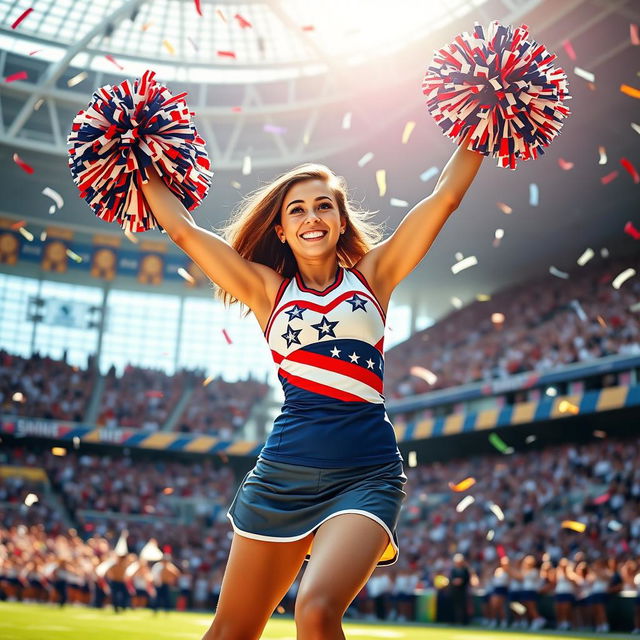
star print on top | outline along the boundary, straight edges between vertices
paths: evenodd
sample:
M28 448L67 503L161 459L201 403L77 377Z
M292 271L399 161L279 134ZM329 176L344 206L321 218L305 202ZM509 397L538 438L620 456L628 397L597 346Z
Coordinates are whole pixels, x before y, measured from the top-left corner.
M307 287L299 273L281 283L265 332L285 395L282 411L274 421L274 427L260 455L266 459L305 466L333 468L379 464L401 459L392 425L384 407L383 384L384 362L383 352L385 317L382 307L362 274L355 268L348 269L339 267L333 283L321 292Z

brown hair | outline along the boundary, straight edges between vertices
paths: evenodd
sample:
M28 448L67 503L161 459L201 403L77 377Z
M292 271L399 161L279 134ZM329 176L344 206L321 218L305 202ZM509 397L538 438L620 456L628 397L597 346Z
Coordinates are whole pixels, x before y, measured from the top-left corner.
M348 199L345 179L337 176L326 166L313 163L305 163L294 168L245 196L232 215L230 221L221 229L220 234L243 258L268 266L286 278L293 277L297 270L296 259L289 245L280 241L275 231L275 225L280 223L282 205L287 192L296 183L312 179L322 179L332 191L338 205L340 216L346 219L345 232L339 238L337 245L338 265L346 267L354 266L382 237L381 226L370 221L373 213L362 209ZM219 287L215 293L227 306L240 301Z

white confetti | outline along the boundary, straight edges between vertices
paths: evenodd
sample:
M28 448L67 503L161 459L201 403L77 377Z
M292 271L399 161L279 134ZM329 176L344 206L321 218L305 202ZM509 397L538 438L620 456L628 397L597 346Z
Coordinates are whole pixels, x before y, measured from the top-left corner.
M68 87L73 87L77 85L83 81L88 77L88 73L85 71L83 71L70 78L67 82Z
M471 495L467 495L457 504L456 509L457 513L462 513L465 509L475 502L475 498Z
M434 166L424 171L420 176L420 180L424 182L426 182L437 175L439 171L438 167Z
M246 155L243 160L242 173L244 175L250 175L252 170L252 166L251 157L252 156Z
M451 300L452 305L456 308L458 309L462 308L463 304L462 300L457 297L452 297Z
M636 123L632 122L630 126L636 133L640 134L640 125Z
M371 152L367 152L359 159L357 163L359 167L363 167L367 164L374 158L374 154Z
M529 202L530 206L538 206L539 202L539 190L538 185L534 183L530 183L529 188Z
M550 266L549 269L549 273L559 278L565 279L569 279L569 274L565 272L561 271L554 266Z
M58 192L53 189L49 187L45 187L42 191L42 194L54 200L55 204L59 210L64 205L64 201L62 197Z
M192 284L196 282L195 278L187 271L182 267L179 267L177 271L178 275L179 275L188 282Z
M469 268L478 264L476 256L469 256L451 266L451 270L454 275L465 269Z
M25 498L24 503L27 507L29 507L36 503L39 500L37 495L33 493L29 493Z
M592 248L587 248L579 258L578 257L577 263L579 266L583 266L586 264L594 257L595 253Z
M417 455L416 451L410 451L408 455L408 466L413 468L417 466Z
M622 529L623 525L619 522L615 520L613 520L608 523L608 528L612 530L613 531L618 531Z
M410 374L424 380L427 384L432 385L436 383L438 378L436 374L429 370L423 367L419 366L412 366L410 369Z
M489 507L490 511L494 514L499 521L503 521L504 519L504 514L502 510L497 504L493 503L491 503Z
M595 82L595 75L588 71L576 66L574 69L574 73L578 76L591 83Z
M579 301L574 299L570 303L570 305L574 310L582 322L587 322L588 318L581 305Z
M619 289L622 285L625 282L632 277L636 275L636 271L632 268L628 268L622 272L613 280L612 285L615 289Z
M409 206L407 201L395 198L391 198L390 200L390 204L391 206L400 207L405 207Z
M33 234L23 227L20 227L18 230L19 232L27 241L32 242L34 238Z
M351 127L352 116L352 112L348 112L344 114L342 122L342 128L346 130L350 129Z
M609 257L609 250L605 247L604 247L600 249L600 254L602 258L606 258Z

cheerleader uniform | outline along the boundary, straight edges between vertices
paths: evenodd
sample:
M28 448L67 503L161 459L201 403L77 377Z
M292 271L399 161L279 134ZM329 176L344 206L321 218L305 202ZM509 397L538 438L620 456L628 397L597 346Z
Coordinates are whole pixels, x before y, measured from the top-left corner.
M591 588L591 592L589 598L589 604L607 604L608 588L608 580L600 578L596 578L593 582Z
M581 606L585 606L590 604L591 589L592 583L586 579L579 587L576 601L576 605Z
M520 601L523 592L522 589L522 582L516 579L512 579L509 584L508 591L508 598L510 602L516 602Z
M537 602L539 594L537 593L540 586L540 575L538 569L532 569L523 575L521 598L521 602L528 602L532 601Z
M253 469L243 479L227 513L236 534L255 539L278 542L290 542L304 538L329 519L343 513L361 514L381 524L390 540L378 561L378 566L393 564L399 556L396 529L400 508L406 495L402 488L406 481L393 427L385 411L383 391L385 313L363 275L355 268L338 267L333 283L321 292L307 287L299 273L281 283L265 332L285 395L283 407ZM308 561L312 550L312 541L305 557Z
M494 573L492 580L492 594L498 596L507 597L509 590L509 577L506 572L502 572L497 574Z
M558 602L575 602L575 593L574 584L566 576L561 574L557 579L554 593L555 601Z

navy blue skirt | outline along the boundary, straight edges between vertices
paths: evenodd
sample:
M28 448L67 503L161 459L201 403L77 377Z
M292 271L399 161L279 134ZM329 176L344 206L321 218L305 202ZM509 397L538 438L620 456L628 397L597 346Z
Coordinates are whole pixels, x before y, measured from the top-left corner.
M401 507L406 495L402 488L407 480L400 460L370 466L326 469L296 465L272 461L259 457L254 468L245 475L227 513L235 533L253 539L276 542L292 542L303 538L313 532L326 520L344 513L355 513L364 515L379 523L387 533L389 541L377 564L383 566L395 563L399 552L396 529ZM306 560L311 557L312 544L311 540Z

